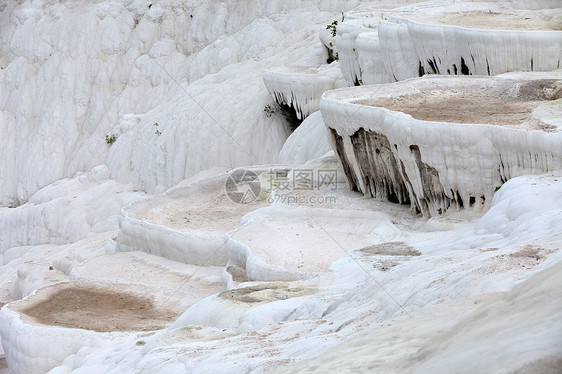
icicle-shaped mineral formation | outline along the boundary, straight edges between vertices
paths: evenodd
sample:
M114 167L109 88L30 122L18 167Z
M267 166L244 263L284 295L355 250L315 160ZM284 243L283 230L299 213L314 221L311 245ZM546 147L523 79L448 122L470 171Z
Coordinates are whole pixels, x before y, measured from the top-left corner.
M281 105L286 105L294 109L298 118L303 119L315 111L319 110L319 104L320 98L324 92L339 87L345 86L342 76L337 64L325 65L319 68L305 67L296 67L280 68L273 70L267 70L263 72L263 80L274 101Z
M440 214L449 209L469 208L479 210L488 207L495 190L510 178L526 174L536 174L562 171L562 81L554 79L520 80L501 78L426 77L390 84L340 89L324 94L321 104L322 115L331 135L332 145L339 157L351 188L362 192L368 196L409 204L427 216Z

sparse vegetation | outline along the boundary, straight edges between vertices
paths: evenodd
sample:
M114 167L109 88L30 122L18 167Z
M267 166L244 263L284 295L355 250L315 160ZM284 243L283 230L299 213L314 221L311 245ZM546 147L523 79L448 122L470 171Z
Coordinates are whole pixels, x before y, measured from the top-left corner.
M273 104L268 104L264 107L263 111L268 118L274 115L282 115L291 128L291 131L293 131L302 123L302 119L299 119L295 111L291 106L286 105L282 105L275 103L271 103Z
M154 124L155 128L156 126L155 134L159 136L163 133L158 129L159 124L157 122L155 123Z
M331 63L339 60L339 56L337 52L335 54L333 46L334 47L332 42L329 43L328 52L329 55L326 61L326 63L330 64ZM331 36L334 37L337 35L337 31L338 21L333 19L332 23L327 25L326 29L331 31ZM341 22L345 21L344 20L344 15L342 12L342 17Z
M276 111L274 107L275 104L266 104L263 110L267 117L271 117L272 115L276 113Z
M327 25L326 28L326 29L331 31L332 38L333 37L335 37L337 33L337 28L338 22L337 20L333 20L332 23ZM342 15L341 22L343 22L345 18L343 12Z
M116 136L114 135L108 136L110 135L106 135L105 137L106 143L111 145L112 144L116 141Z
M332 23L326 26L326 29L331 31L332 38L336 36L338 21L336 20L335 19Z

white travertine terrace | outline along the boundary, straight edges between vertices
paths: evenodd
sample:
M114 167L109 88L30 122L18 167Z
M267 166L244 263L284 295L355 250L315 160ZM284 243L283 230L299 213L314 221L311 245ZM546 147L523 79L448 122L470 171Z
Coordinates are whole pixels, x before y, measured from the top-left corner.
M295 110L296 114L299 119L304 119L314 112L319 110L319 104L320 98L324 92L337 88L347 86L342 77L338 64L334 63L329 65L324 65L318 68L302 67L297 66L280 68L273 70L265 70L263 73L263 79L266 86L274 101L281 105L286 105L291 107Z
M225 265L228 259L224 244L224 236L228 232L236 229L244 215L267 204L265 197L267 193L264 188L262 198L247 204L238 204L230 200L225 191L225 183L229 175L225 172L217 176L200 180L171 190L166 193L146 199L121 210L119 222L120 230L116 240L116 248L117 252L142 251L186 264L201 265ZM254 167L250 169L260 175L274 169L273 167Z
M367 195L403 203L410 203L412 207L428 216L440 214L451 208L471 208L477 210L488 207L495 190L508 180L519 175L549 173L562 170L562 104L560 99L562 80L513 80L501 78L424 77L397 83L336 90L324 94L321 109L326 126L330 129L333 145L341 161L351 187Z
M200 267L176 262L142 252L114 253L95 257L77 266L72 270L70 282L63 282L42 288L28 297L11 304L0 312L0 330L4 343L9 344L8 359L17 365L14 371L24 373L47 372L69 355L74 355L82 349L96 349L121 338L138 335L150 336L156 330L168 327L183 311L208 295L221 291L221 267L213 266ZM181 288L184 283L189 276L189 286ZM94 318L104 313L106 318Z
M373 244L388 241L394 237L396 230L387 215L378 212L353 210L282 206L276 205L257 210L245 217L244 223L240 229L228 235L226 246L229 256L229 265L245 269L249 281L288 281L310 278L325 270L345 252L339 243L346 242L354 244L346 246L345 251L354 251ZM327 240L326 231L328 231L334 240ZM323 256L317 256L320 250Z
M495 3L463 3L453 6L436 6L420 12L413 12L409 9L399 9L391 11L351 12L350 18L339 27L336 42L339 51L341 68L345 78L349 83L364 84L385 83L430 74L469 75L495 75L511 71L551 71L560 67L562 45L561 14L560 9L517 10Z
M181 373L268 373L278 370L305 372L452 372L494 374L498 372L559 372L561 360L562 162L561 70L549 71L560 59L561 0L462 1L368 0L107 0L85 1L40 0L0 1L0 374ZM258 201L237 205L225 196L229 171L239 167L257 172L261 189ZM291 134L284 105L292 106L305 121ZM435 74L495 74L507 69L534 71L487 76L441 77ZM283 105L283 114L263 111L274 99ZM241 184L239 196L254 191ZM380 84L329 91L342 86Z
M447 17L437 18L435 23L424 23L401 17L393 17L380 25L378 30L383 54L388 62L387 71L400 80L427 73L436 74L465 75L495 75L512 71L551 71L559 68L562 54L562 31L549 29L549 21L537 22L526 28L518 28L523 17L494 15L481 12L473 12L468 14L464 21ZM413 46L417 62L412 56L406 61L398 52L403 42L408 50ZM446 22L454 22L463 26L449 26ZM486 19L478 23L478 18ZM477 26L471 28L471 22ZM470 15L477 19L472 21Z

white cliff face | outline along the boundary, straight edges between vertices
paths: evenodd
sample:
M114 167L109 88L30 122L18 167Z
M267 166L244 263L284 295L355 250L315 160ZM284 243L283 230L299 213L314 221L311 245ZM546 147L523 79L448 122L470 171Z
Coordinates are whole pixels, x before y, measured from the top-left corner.
M119 181L127 181L150 193L160 193L202 170L216 166L233 167L252 164L273 163L289 132L283 117L267 117L262 109L270 100L257 71L259 67L253 66L249 71L242 67L242 71L233 69L225 73L225 81L216 83L212 77L208 83L203 79L190 86L167 103L141 116L126 116L110 133L118 138L109 151L107 162L113 178ZM235 92L242 91L249 101L238 102ZM225 95L225 99L217 100L217 94Z
M263 51L285 39L290 44L303 39L299 27L310 26L312 18L324 23L332 16L321 11L340 11L354 5L342 1L302 4L298 2L235 1L210 3L163 1L111 1L75 3L41 1L3 4L1 13L0 52L0 134L4 140L0 160L0 204L16 205L26 201L35 191L60 178L71 177L78 171L87 171L110 158L112 176L126 183L135 178L137 186L151 191L167 189L184 178L216 164L228 166L273 161L287 134L279 122L265 127L260 115L250 113L241 105L238 113L222 114L234 108L221 100L198 97L199 106L189 96L198 96L199 90L182 86L233 63L264 55ZM260 101L267 94L258 78L244 77L240 69L214 77L198 89L233 97L247 88ZM234 136L241 145L226 154L210 151L208 159L197 162L193 160L207 144L200 136L224 138L224 143L217 142L219 150ZM133 131L127 144L122 140L110 147L105 141L105 135L123 131ZM150 161L133 152L152 147L160 151L151 158L159 164L150 167ZM174 144L174 138L192 138L189 149ZM281 12L289 12L298 7L300 17L286 18L275 16ZM155 141L153 123L166 127L162 137ZM235 87L221 82L239 75L240 81ZM117 152L121 161L132 165L126 168L113 160L111 155ZM148 116L144 122L142 116L158 106L159 116ZM249 64L245 71L258 73L264 68ZM245 139L248 132L257 133L255 145ZM176 154L179 160L169 166L169 153ZM139 182L143 174L138 168L148 168L145 173L149 182ZM245 123L245 129L231 128L232 122ZM145 137L135 134L144 130Z
M409 203L417 210L428 216L440 214L451 208L479 209L488 208L495 190L508 180L519 175L559 172L562 168L562 141L560 103L560 80L513 81L502 78L491 79L481 78L468 79L444 77L433 78L427 77L392 84L331 91L324 95L321 108L326 125L330 129L333 145L341 161L351 187L371 197L386 198L399 203ZM525 117L516 119L500 113L503 122L485 115L479 118L478 112L488 113L487 106L492 105L492 112L498 112L498 104L490 104L495 96L514 103L513 112L518 101L536 100ZM472 93L467 95L455 101L455 90ZM470 103L485 92L483 99L474 104L474 110L470 109ZM545 93L548 100L536 102ZM400 104L388 98L401 98Z
M178 88L157 65L175 62L168 68L175 77L187 74L188 63L186 55L178 51L175 41L169 37L175 28L177 20L168 4L159 4L149 9L148 2L127 3L117 2L106 2L77 5L68 3L26 2L21 4L11 3L2 12L2 29L0 47L2 55L0 78L2 89L1 111L7 120L0 124L3 134L10 134L1 158L1 195L3 203L26 201L33 192L57 179L73 176L77 171L88 171L95 165L103 163L109 148L104 140L105 135L114 125L121 115L132 112L144 112L175 93Z

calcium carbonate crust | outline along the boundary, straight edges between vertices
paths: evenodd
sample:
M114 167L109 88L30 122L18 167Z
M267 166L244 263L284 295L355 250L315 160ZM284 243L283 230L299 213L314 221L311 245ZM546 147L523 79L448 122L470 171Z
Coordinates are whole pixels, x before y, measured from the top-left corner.
M561 106L560 99L545 101L531 113L532 117L558 118L553 125L544 125L549 131L510 126L500 126L476 122L471 124L419 120L407 114L365 104L371 101L393 97L415 97L439 88L448 96L453 92L491 92L497 96L513 95L510 101L528 94L535 98L543 91L560 97L560 80L535 81L516 81L499 78L477 78L427 77L386 85L359 87L332 91L325 94L321 102L322 115L331 135L332 144L339 157L351 188L370 196L408 204L428 217L441 214L450 209L470 208L476 210L488 209L494 192L506 181L519 175L550 173L562 170L562 133L559 122Z

